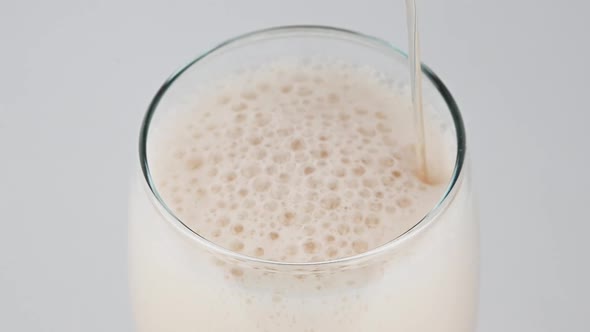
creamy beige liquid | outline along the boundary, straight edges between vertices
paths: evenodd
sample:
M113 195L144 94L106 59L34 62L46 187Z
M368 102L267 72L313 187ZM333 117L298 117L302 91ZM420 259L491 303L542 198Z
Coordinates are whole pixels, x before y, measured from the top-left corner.
M446 181L439 181L440 185L422 183L416 176L414 157L411 112L407 99L380 82L371 72L325 64L320 68L276 64L234 77L226 88L205 92L195 99L190 111L174 114L165 125L171 127L154 138L164 144L152 149L152 173L162 197L177 216L203 237L234 251L269 260L295 262L322 261L359 254L392 240L417 223L437 202L446 186ZM448 176L451 164L440 163L438 168ZM444 158L434 155L433 160Z
M281 61L231 76L216 87L205 88L167 114L153 128L148 143L148 159L156 187L169 209L191 229L213 243L248 256L282 262L318 262L357 255L387 243L411 228L434 207L446 189L454 162L453 143L433 117L429 126L429 159L433 164L430 183L424 183L416 177L413 116L407 91L390 86L376 71L335 63L297 64ZM313 267L285 267L237 260L211 250L189 238L182 227L164 220L163 211L154 206L143 186L137 186L132 197L130 232L131 285L139 331L302 332L353 332L418 331L465 332L473 330L477 279L477 230L466 179L458 183L454 202L433 225L397 248L365 260Z

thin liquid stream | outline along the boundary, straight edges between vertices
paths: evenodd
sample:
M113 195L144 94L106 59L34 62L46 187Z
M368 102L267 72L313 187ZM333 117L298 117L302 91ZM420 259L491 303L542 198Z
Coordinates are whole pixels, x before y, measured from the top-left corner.
M416 156L418 175L424 182L429 182L429 176L425 142L425 135L423 109L422 96L422 80L420 54L420 48L416 2L415 0L406 0L408 35L411 86L412 96L412 101L416 134Z

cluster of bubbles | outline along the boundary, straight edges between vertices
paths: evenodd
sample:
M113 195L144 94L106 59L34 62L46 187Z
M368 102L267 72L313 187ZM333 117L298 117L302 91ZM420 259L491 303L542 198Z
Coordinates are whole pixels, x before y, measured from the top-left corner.
M175 214L195 231L211 241L233 251L264 259L293 262L324 261L359 254L390 241L411 227L432 207L440 193L439 187L420 182L412 170L412 137L397 129L406 126L396 114L408 111L407 98L397 95L372 76L353 68L324 65L313 67L269 67L235 77L224 87L206 93L195 99L190 111L174 117L174 130L163 131L166 149L158 149L152 155L153 173L159 193Z

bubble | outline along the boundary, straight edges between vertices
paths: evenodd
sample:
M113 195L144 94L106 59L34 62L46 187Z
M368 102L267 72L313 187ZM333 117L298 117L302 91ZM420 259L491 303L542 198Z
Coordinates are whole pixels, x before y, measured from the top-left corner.
M374 212L378 212L382 210L383 208L383 204L379 202L373 202L369 204L369 209Z
M214 154L211 154L210 158L213 162L214 164L218 164L222 162L223 160L223 156L221 154L217 153L212 153Z
M319 187L322 183L322 182L319 178L315 177L309 177L307 180L307 186L312 189L315 189ZM315 199L315 197L310 197L310 199ZM317 196L317 195L318 194L314 195Z
M236 112L240 112L245 110L249 107L248 106L246 103L242 102L235 104L232 106L232 110Z
M365 188L364 188L362 189L358 192L358 193L360 197L365 198L369 198L371 195L370 191Z
M322 85L325 81L320 77L316 76L315 78L314 76L313 82L317 84L318 85Z
M235 115L235 121L239 123L243 123L247 119L247 115L243 113L242 113Z
M364 226L362 226L358 225L353 228L353 232L358 235L359 235L363 234L366 230Z
M257 247L254 251L254 255L258 257L260 257L264 256L265 250L261 247Z
M386 136L382 138L383 143L387 146L390 147L396 147L397 145L397 141L394 139L388 136Z
M306 86L300 86L297 91L297 95L301 96L302 97L311 95L313 92L314 91L310 88Z
M237 177L236 173L232 172L231 172L224 174L224 179L226 182L230 182L234 181Z
M182 197L178 196L177 196L173 198L172 201L173 202L177 204L183 203L182 202Z
M293 134L293 129L291 128L282 128L277 130L277 134L282 137L287 137Z
M293 245L289 245L288 247L287 245L286 251L287 255L291 256L295 256L298 252L298 248L297 247Z
M350 231L350 226L346 224L341 224L337 226L337 232L341 235L347 235Z
M222 95L218 97L217 101L219 105L223 105L228 104L231 99L231 97L226 95Z
M391 133L393 131L392 127L388 125L383 123L378 123L376 127L379 132L384 133Z
M336 167L332 172L333 175L341 178L346 176L346 169L342 167Z
M351 118L350 114L346 113L340 113L338 116L338 117L341 121L346 122L350 120Z
M291 225L295 222L295 218L296 214L294 212L288 211L283 214L282 224L286 226L290 226Z
M210 177L213 177L217 175L218 173L218 169L214 167L212 169L211 167L207 173Z
M376 134L374 129L373 128L365 127L359 127L357 131L362 135L365 137L374 137Z
M241 169L241 175L247 178L252 178L259 174L261 171L260 167L258 165L254 164L251 164Z
M327 249L326 254L329 258L336 258L338 255L338 250L335 248L331 247Z
M360 254L366 252L368 249L368 243L365 241L361 240L357 240L352 242L352 248L356 254Z
M189 159L186 164L188 169L191 170L195 170L200 169L203 164L203 160L199 158L192 158L194 159Z
M260 144L263 140L260 136L253 136L248 138L248 141L250 144L255 146Z
M281 173L280 175L279 173L279 180L284 183L287 183L289 180L289 175L285 173Z
M322 149L318 150L313 150L312 152L312 156L317 159L324 159L328 157L329 156L329 152L325 149Z
M254 200L248 199L246 200L244 200L243 205L244 208L249 209L254 208L252 207L256 206L256 202Z
M264 208L268 211L273 212L271 211L276 211L276 210L278 207L278 205L276 201L269 201L264 204Z
M256 84L256 87L259 91L264 92L269 91L271 87L269 83L265 82L258 82L260 83Z
M273 161L280 164L286 163L291 157L291 155L289 153L285 152L277 152L273 157Z
M340 100L340 96L338 94L334 93L329 93L327 97L329 103L334 104L338 103Z
M416 183L414 181L410 180L406 180L403 184L403 188L404 187L407 189L414 189L416 187Z
M370 215L365 218L365 224L368 228L373 229L378 227L380 223L380 219L375 215Z
M239 252L243 250L245 246L243 242L239 241L235 241L230 244L230 248L229 249L235 252Z
M371 157L367 155L363 156L360 160L363 165L372 165L373 161Z
M314 235L316 231L316 228L312 226L308 225L304 225L303 230L305 235L310 236Z
M217 225L219 225L221 227L227 227L225 226L229 225L230 221L228 217L221 217L217 219Z
M281 90L282 93L286 94L291 92L293 88L293 86L291 85L286 85L282 86L280 90Z
M244 131L241 127L236 127L229 130L228 131L228 136L233 139L236 139L242 136Z
M244 91L243 93L242 91L241 97L247 100L253 100L257 99L258 95L256 92L252 91Z
M180 189L180 187L178 186L173 186L170 191L173 193L175 193L179 191Z
M205 196L207 192L206 189L200 188L196 190L196 193L197 197L201 198Z
M234 268L231 269L230 272L234 277L239 277L243 276L244 273L242 269L234 267Z
M179 159L179 160L184 158L186 154L187 153L181 150L178 150L173 153L174 158Z
M386 114L383 112L378 111L376 112L375 113L375 117L378 119L383 120L387 118Z
M355 109L354 107L354 112L359 115L366 115L368 114L368 110L364 108L360 107L356 107Z
M299 151L303 150L305 146L303 140L299 139L296 139L291 142L290 146L293 151Z
M308 201L305 205L304 210L306 213L312 213L315 209L315 205L313 203L309 202Z
M357 180L353 178L349 178L351 179L346 179L345 182L346 186L350 189L355 189L359 187Z
M369 177L368 178L364 178L362 181L363 185L368 188L373 188L377 185L377 181L375 178Z
M317 253L319 249L319 246L315 241L311 240L307 240L303 245L303 249L305 253L309 254L313 254Z
M389 157L384 157L386 158L380 158L379 160L379 164L383 167L387 168L391 167L395 164L395 160L393 158Z
M399 199L398 198L397 202L396 202L399 207L403 209L403 208L407 208L409 207L413 204L411 199L408 197L403 197Z
M255 157L257 160L261 160L265 158L267 154L266 150L262 149L260 149L256 152Z
M338 188L338 182L336 180L332 180L327 183L328 190L329 189L333 191L337 190Z
M287 186L281 185L273 189L272 194L272 196L276 199L281 201L285 199L286 199L289 194L289 189Z
M258 126L263 127L267 125L271 121L271 117L270 114L266 114L258 112L258 113L255 114L255 121Z
M235 234L241 234L244 230L244 229L243 225L239 224L233 226L232 231Z
M308 161L309 158L308 157L305 153L300 152L296 152L294 156L294 160L299 163L302 163Z
M362 166L355 166L352 170L353 174L357 176L362 176L366 171L364 167Z

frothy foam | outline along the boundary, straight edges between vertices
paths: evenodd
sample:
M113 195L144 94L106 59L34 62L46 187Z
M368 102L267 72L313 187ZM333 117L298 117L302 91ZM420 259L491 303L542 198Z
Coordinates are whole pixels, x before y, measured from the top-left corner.
M251 256L272 260L294 262L324 261L363 253L394 239L417 223L435 204L445 186L423 183L415 176L411 108L409 97L394 89L369 70L325 63L313 65L269 65L233 76L223 87L202 92L183 108L191 108L165 116L150 143L150 165L157 188L166 203L179 218L202 236L228 249Z

